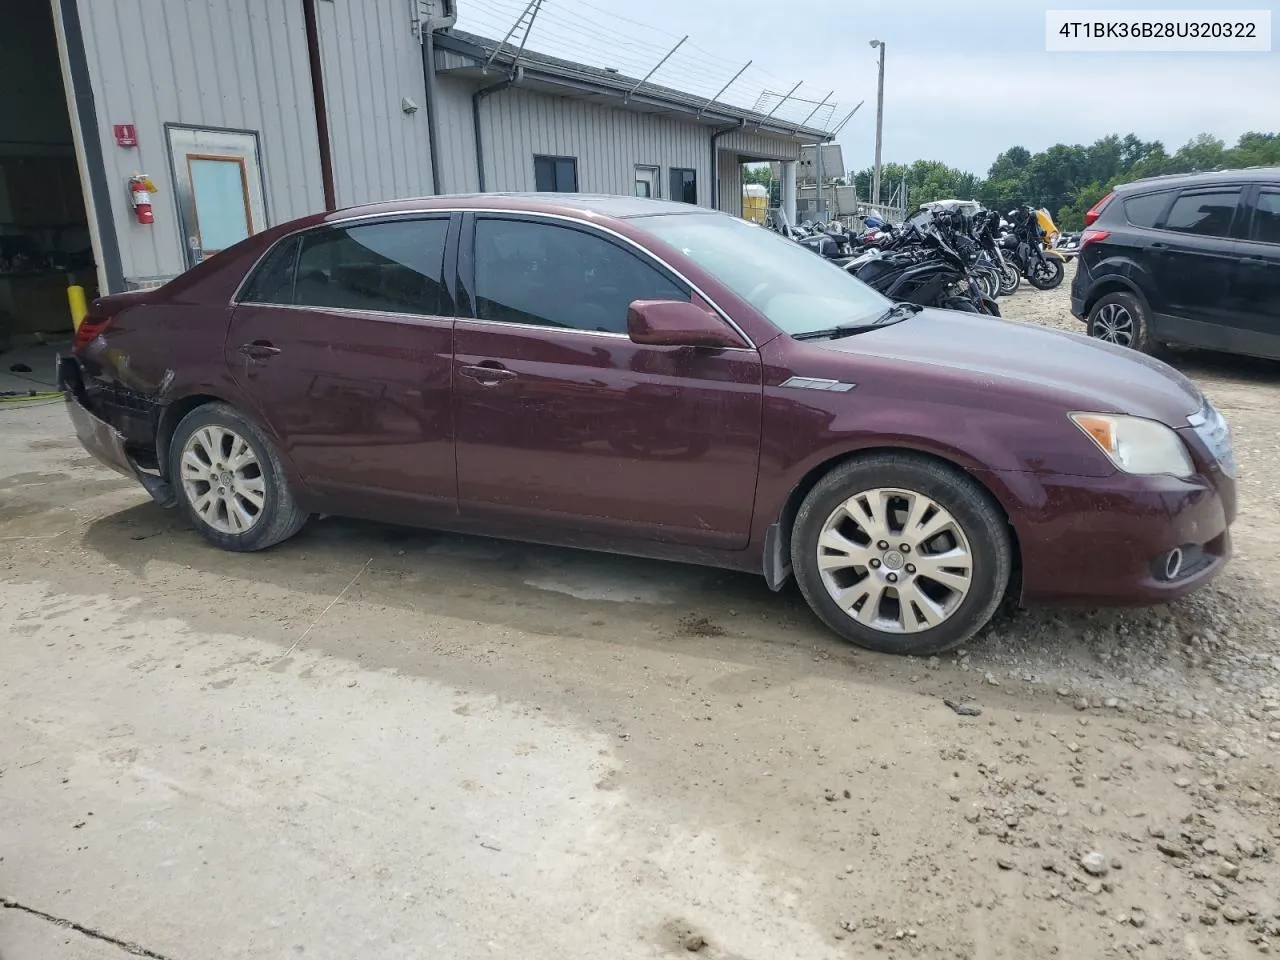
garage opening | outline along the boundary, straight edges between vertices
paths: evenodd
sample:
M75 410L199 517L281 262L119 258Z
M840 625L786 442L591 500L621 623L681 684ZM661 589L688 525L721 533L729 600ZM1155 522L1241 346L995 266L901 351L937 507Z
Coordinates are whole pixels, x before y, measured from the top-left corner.
M97 294L97 273L60 64L51 4L34 0L0 0L0 60L10 81L0 85L0 353L0 372L8 373L14 364L12 352L36 344L70 338L72 328L67 287L81 286L90 302Z

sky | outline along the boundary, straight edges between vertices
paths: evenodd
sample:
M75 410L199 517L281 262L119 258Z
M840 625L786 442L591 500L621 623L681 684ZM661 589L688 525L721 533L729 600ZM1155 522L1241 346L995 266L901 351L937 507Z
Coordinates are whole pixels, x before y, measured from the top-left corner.
M689 37L652 80L710 97L749 59L753 63L724 98L751 107L766 90L766 111L799 80L802 103L787 103L778 114L798 123L832 89L837 108L821 110L812 124L836 123L861 101L866 101L838 136L847 170L869 167L873 161L878 53L867 42L878 38L886 44L883 161L937 160L983 175L999 152L1017 144L1036 152L1055 143L1088 143L1115 132L1163 142L1170 151L1205 131L1232 143L1245 130L1280 131L1280 43L1267 53L1051 53L1045 50L1045 10L1202 9L1215 6L1214 0L1107 3L1076 0L899 0L872 4L857 0L655 0L544 0L527 44L532 48L640 77L685 35ZM527 0L459 0L459 28L491 36L518 20ZM1280 24L1277 0L1217 0L1216 6L1272 10L1272 19Z

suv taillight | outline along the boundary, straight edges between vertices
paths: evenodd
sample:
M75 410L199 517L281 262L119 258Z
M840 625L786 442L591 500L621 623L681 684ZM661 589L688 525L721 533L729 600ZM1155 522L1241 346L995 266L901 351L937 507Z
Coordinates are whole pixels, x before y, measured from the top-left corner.
M78 351L89 345L97 336L106 331L115 317L89 313L82 320L76 329L73 344L73 351Z
M1085 226L1090 226L1097 220L1105 208L1114 197L1114 192L1110 192L1091 207L1084 216L1084 222Z
M1082 251L1088 246L1093 243L1104 241L1110 236L1110 231L1099 229L1089 229L1082 232L1079 250Z

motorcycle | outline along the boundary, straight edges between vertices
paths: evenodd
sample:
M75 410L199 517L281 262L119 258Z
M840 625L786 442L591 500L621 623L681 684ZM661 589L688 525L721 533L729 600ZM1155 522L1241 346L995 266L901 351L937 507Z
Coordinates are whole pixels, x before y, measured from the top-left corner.
M1037 289L1050 290L1060 285L1065 275L1065 261L1061 254L1045 247L1045 231L1037 212L1024 205L1007 215L1012 228L1000 242L1003 255L1014 263L1021 274Z

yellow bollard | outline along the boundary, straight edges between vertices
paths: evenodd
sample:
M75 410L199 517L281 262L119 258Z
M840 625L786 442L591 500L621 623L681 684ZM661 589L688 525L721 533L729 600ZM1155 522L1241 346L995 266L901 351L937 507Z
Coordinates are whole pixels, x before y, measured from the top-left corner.
M70 285L67 289L67 294L71 315L73 330L77 331L87 312L87 304L84 287L77 285Z

